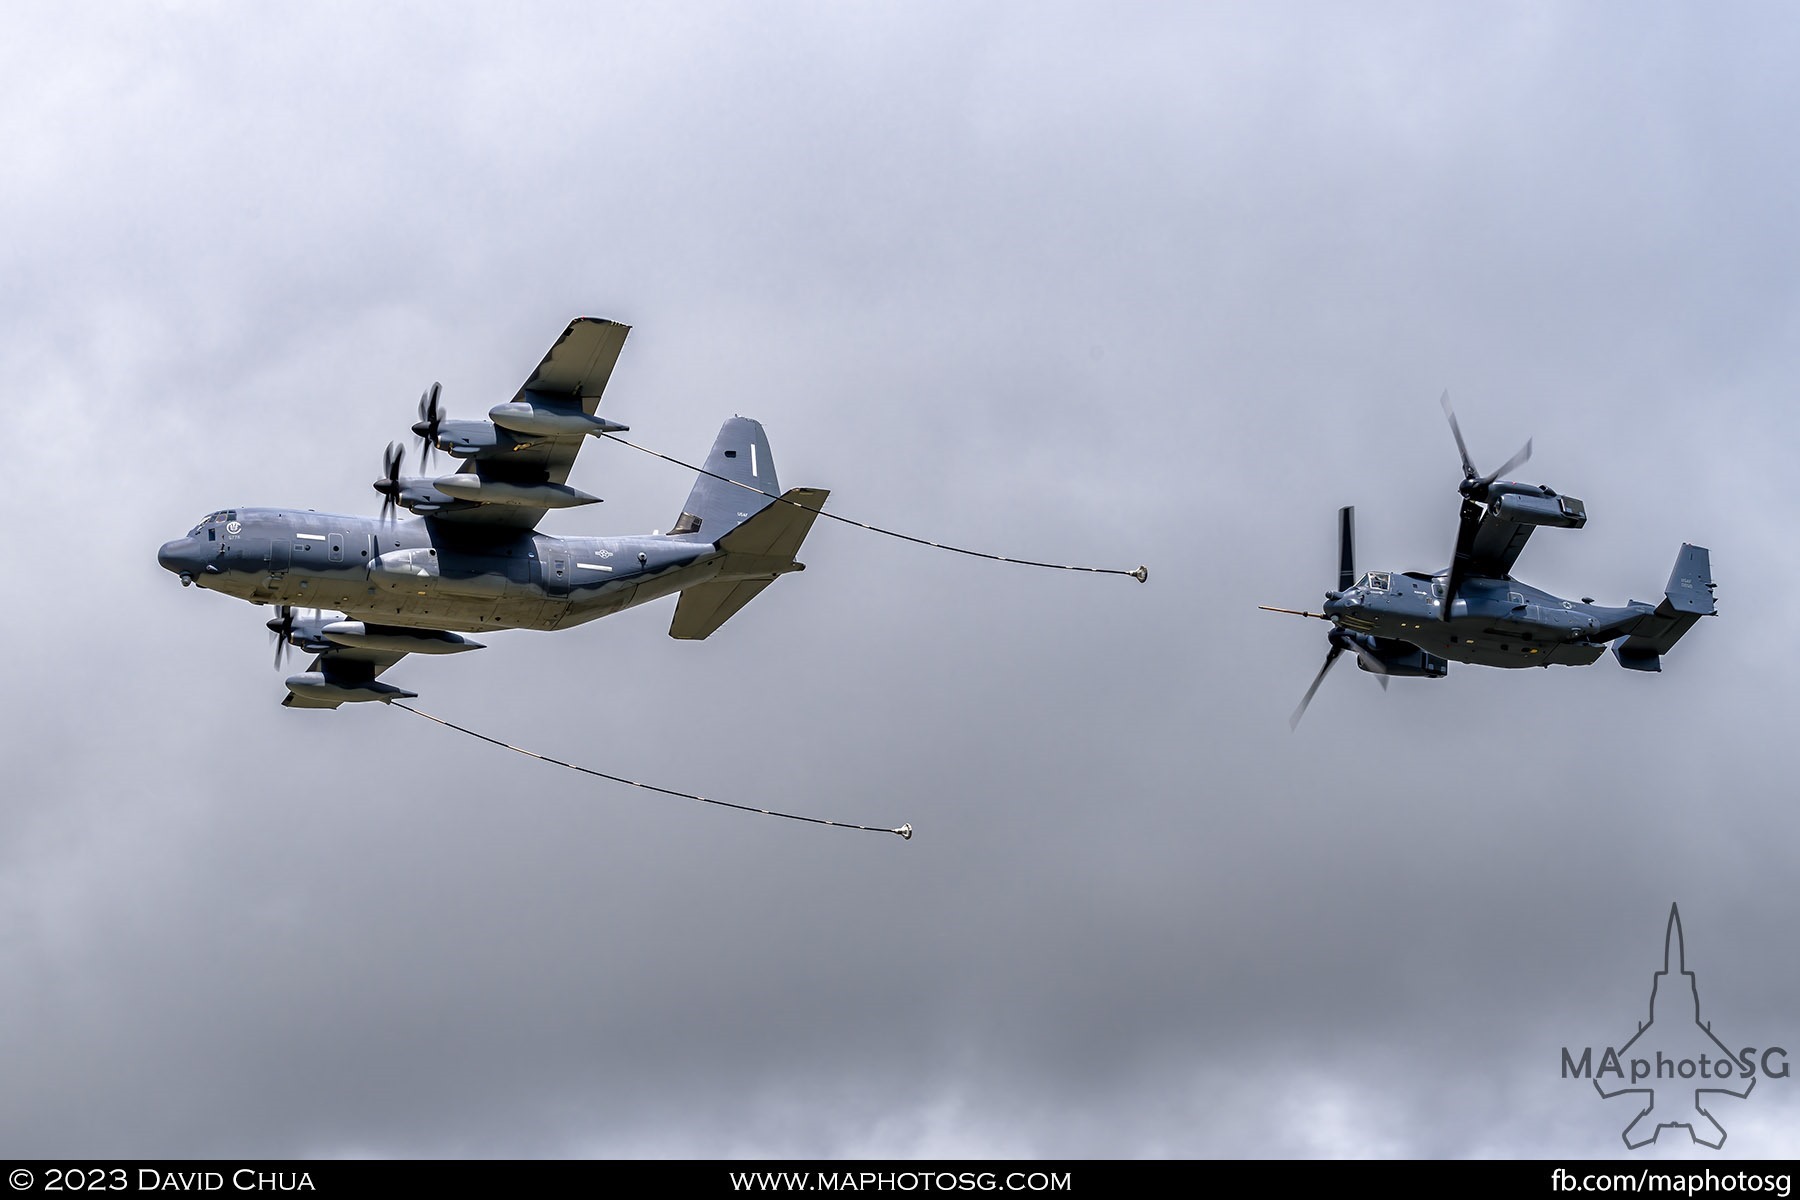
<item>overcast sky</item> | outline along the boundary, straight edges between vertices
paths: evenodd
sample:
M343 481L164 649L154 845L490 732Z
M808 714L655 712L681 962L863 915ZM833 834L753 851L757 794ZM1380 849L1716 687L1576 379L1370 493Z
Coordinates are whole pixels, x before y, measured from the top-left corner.
M0 488L14 548L3 591L5 799L0 808L0 1147L28 1156L1619 1156L1636 1103L1560 1076L1561 1048L1622 1044L1646 1017L1670 903L1679 902L1704 1017L1730 1046L1800 1046L1794 749L1796 438L1800 14L1781 4L148 5L22 3L0 15L0 375L13 446ZM737 802L918 832L912 840L773 820L617 787L514 756L380 705L285 711L260 608L176 584L154 552L212 509L265 504L375 514L381 454L433 379L458 417L506 400L576 314L633 325L602 410L659 451L695 458L734 412L765 423L784 484L832 488L831 512L1005 555L1150 571L1150 582L977 562L821 521L790 575L704 643L668 639L668 600L562 633L504 633L479 655L405 661L388 676L444 717L590 766ZM1294 734L1286 720L1325 654L1324 626L1257 612L1258 603L1312 608L1335 579L1335 509L1358 506L1359 566L1440 570L1453 544L1460 466L1436 399L1448 387L1484 471L1536 438L1524 477L1585 499L1588 528L1538 534L1517 573L1559 595L1656 601L1683 541L1711 547L1720 603L1651 677L1615 664L1377 682L1341 663ZM607 503L549 517L549 533L666 530L691 479L620 445L592 444L570 480ZM1636 1159L1800 1155L1800 1082L1773 1078L1710 1106L1730 1135L1719 1153L1670 1130Z

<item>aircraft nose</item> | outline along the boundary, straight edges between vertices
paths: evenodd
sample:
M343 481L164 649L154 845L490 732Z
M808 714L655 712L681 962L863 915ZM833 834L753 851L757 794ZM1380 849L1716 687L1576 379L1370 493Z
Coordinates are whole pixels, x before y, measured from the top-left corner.
M159 549L157 559L160 566L183 577L185 583L204 569L205 555L196 540L190 537L184 537L164 543Z

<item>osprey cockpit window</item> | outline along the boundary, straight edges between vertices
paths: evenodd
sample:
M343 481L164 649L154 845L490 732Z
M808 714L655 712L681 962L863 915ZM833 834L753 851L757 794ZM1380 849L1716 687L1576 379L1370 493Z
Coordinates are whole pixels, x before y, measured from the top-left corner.
M1390 591L1390 573L1386 572L1370 573L1367 577L1368 586L1372 591L1385 592Z

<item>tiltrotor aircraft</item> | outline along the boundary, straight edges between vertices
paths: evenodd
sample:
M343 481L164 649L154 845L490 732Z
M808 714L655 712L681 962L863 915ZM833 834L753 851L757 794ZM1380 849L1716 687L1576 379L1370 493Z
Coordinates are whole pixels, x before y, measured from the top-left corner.
M1340 565L1337 589L1326 593L1322 613L1263 606L1266 610L1325 620L1332 624L1326 658L1289 722L1295 728L1332 665L1348 650L1361 670L1375 674L1385 689L1388 676L1444 677L1451 661L1506 668L1593 664L1610 642L1619 665L1637 671L1661 671L1661 659L1700 617L1715 615L1708 549L1684 543L1659 605L1630 600L1624 607L1595 606L1591 599L1566 600L1520 582L1510 575L1514 563L1537 526L1578 529L1587 521L1583 503L1545 487L1499 479L1529 458L1531 443L1495 471L1482 476L1473 465L1447 395L1442 400L1463 463L1460 521L1451 565L1437 574L1380 571L1357 575L1354 565L1354 508L1340 509Z
M435 384L421 400L417 433L427 458L434 447L464 461L457 472L437 477L401 477L404 449L390 444L384 477L373 485L385 498L379 518L262 508L220 510L159 550L158 562L182 581L263 605L276 605L277 666L289 644L317 655L306 671L286 679L288 707L319 708L416 696L377 678L407 654L452 654L484 647L464 634L509 629L559 630L679 592L670 635L684 640L708 637L779 575L805 569L795 558L829 492L798 487L782 494L763 427L740 416L725 422L678 519L665 535L557 538L534 531L546 510L594 503L598 499L566 484L584 440L628 428L594 415L630 327L610 321L581 317L571 323L511 401L492 407L487 420L449 420ZM396 521L396 506L416 515Z

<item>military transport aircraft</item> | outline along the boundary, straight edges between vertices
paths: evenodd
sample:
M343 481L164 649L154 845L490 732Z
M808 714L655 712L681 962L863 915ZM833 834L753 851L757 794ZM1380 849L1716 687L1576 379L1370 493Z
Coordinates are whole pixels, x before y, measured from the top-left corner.
M379 518L265 508L222 509L159 549L158 562L190 584L278 609L268 626L277 635L276 665L290 644L316 655L306 671L286 679L288 707L335 708L346 702L388 701L417 695L376 678L409 653L452 654L484 647L464 634L509 629L559 630L679 592L670 634L681 639L707 638L779 575L805 569L795 558L829 492L799 487L781 494L765 432L755 420L736 416L725 422L681 513L666 535L558 538L534 531L545 511L598 502L565 482L584 439L628 428L594 415L630 327L610 321L582 317L571 323L511 401L492 407L487 420L451 420L443 413L436 384L421 398L417 432L427 458L434 447L464 461L457 472L436 477L402 477L404 448L391 444L376 491L385 497ZM397 506L416 516L396 521Z
M1536 526L1581 529L1587 520L1583 502L1542 486L1510 482L1498 478L1530 458L1531 442L1494 472L1480 476L1471 460L1446 393L1442 401L1463 463L1460 521L1451 566L1435 574L1380 571L1357 575L1354 565L1354 508L1345 506L1339 513L1340 566L1337 589L1326 593L1322 613L1261 606L1266 610L1330 621L1327 657L1289 721L1295 728L1329 670L1345 651L1352 653L1360 670L1376 674L1385 689L1388 676L1443 677L1451 661L1507 668L1592 664L1610 642L1619 665L1638 671L1661 671L1661 657L1703 616L1715 615L1709 553L1706 548L1683 544L1660 604L1629 601L1625 607L1595 606L1590 598L1569 601L1514 580L1510 570Z

